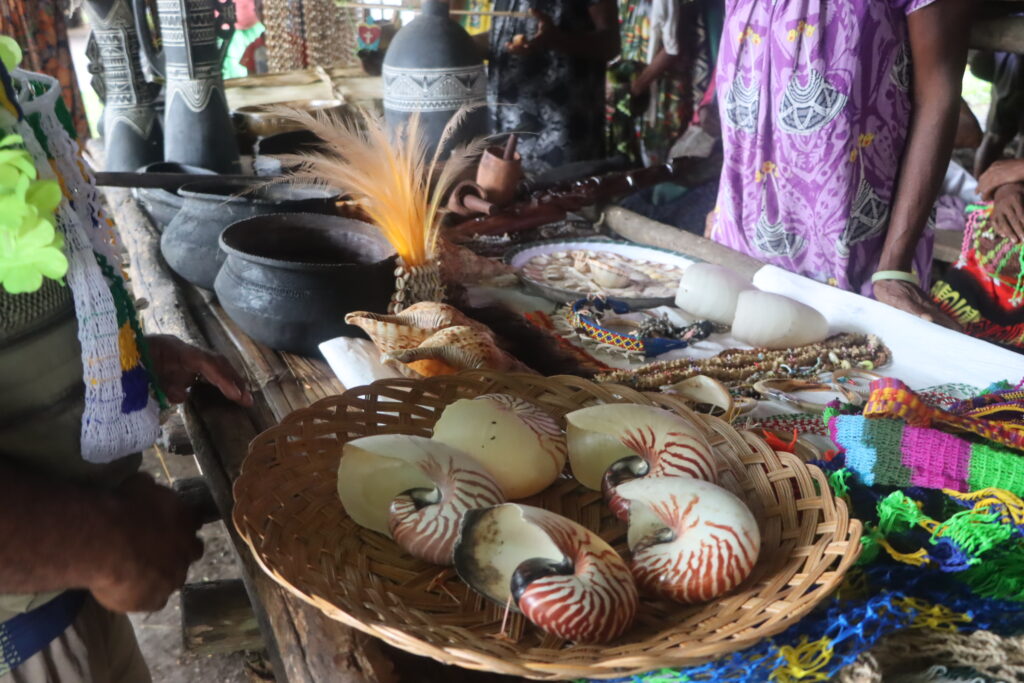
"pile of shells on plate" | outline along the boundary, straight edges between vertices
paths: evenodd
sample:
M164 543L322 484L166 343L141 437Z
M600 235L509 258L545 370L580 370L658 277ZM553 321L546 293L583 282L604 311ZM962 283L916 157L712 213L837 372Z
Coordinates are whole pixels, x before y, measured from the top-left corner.
M516 610L547 633L576 642L608 642L627 632L637 615L640 594L690 604L710 601L736 588L753 570L762 544L758 524L745 503L717 483L716 456L700 429L687 418L660 408L633 404L600 404L567 413L565 431L549 412L522 398L506 394L489 394L446 405L430 437L382 433L346 442L338 471L338 493L347 514L357 523L392 538L407 553L424 561L453 568L468 585L500 606ZM602 492L611 512L627 524L628 557L623 557L593 531L551 511L513 502L539 493L561 477L567 461L572 474L583 487Z
M596 253L582 250L568 250L536 255L522 266L522 275L531 280L560 288L613 297L658 298L672 298L676 292L683 270L678 266L636 258L611 252Z

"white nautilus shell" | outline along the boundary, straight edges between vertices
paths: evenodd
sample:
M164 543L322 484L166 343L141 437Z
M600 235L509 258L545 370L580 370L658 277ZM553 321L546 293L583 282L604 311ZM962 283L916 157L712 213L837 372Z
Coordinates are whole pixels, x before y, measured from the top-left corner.
M540 407L521 398L503 394L490 394L471 399L461 399L447 406L435 426L433 438L463 451L477 459L497 481L507 499L518 499L539 493L553 483L562 471L566 461L565 435L554 418Z
M681 277L675 299L676 306L699 319L707 319L717 323L731 325L735 317L738 300L742 292L753 289L753 285L745 278L723 266L707 263L694 263L686 268Z
M718 477L715 454L701 432L687 419L663 409L635 404L604 404L577 410L567 415L567 441L570 464L573 474L582 485L595 490L604 489L614 513L624 520L624 513L614 495L614 489L622 481L641 476L668 476L689 477L716 482Z
M755 290L740 292L731 333L736 339L756 347L776 349L805 345L820 342L828 336L829 324L823 315L809 306L782 295Z
M500 605L516 607L532 622L549 633L573 642L606 642L619 636L633 623L638 607L638 594L630 570L620 556L604 541L591 531L553 512L529 506L508 503L489 508L474 510L466 514L461 534L454 551L454 566L460 577L473 588Z
M760 548L760 534L754 515L739 498L719 486L697 479L656 477L632 480L617 486L617 493L628 506L628 544L632 554L631 569L639 587L644 592L683 603L705 602L728 592L748 577L755 565Z
M360 525L391 537L406 551L415 557L436 564L451 565L452 548L458 536L463 515L470 509L494 505L504 500L500 487L487 471L472 457L448 445L418 436L391 434L364 437L345 443L338 474L338 493L347 514Z

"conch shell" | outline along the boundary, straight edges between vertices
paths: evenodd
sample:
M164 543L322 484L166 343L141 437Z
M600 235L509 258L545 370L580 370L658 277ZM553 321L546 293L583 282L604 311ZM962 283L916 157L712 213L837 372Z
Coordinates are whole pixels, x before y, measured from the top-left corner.
M502 607L510 605L517 608L532 622L553 635L575 642L605 642L620 636L634 621L638 607L637 590L628 566L611 547L593 532L555 513L536 507L508 503L489 508L472 510L465 515L462 530L454 551L454 566L460 577L473 588Z
M617 487L617 493L626 503L628 511L628 545L632 554L631 569L638 586L647 593L684 603L706 602L726 593L747 578L755 565L760 548L760 534L755 518L745 504L731 493L711 483L691 478L669 477L652 477L625 482Z
M469 510L501 503L504 499L498 484L478 462L470 456L445 444L422 437L398 434L385 434L360 438L345 443L338 473L338 493L346 512L357 524L392 537L398 545L415 557L434 564L449 565L463 515Z
M615 489L624 480L639 477L689 477L714 482L718 479L715 455L701 432L685 418L665 410L651 406L609 403L581 409L566 415L568 452L572 473L582 485L595 490L604 489L613 513L624 519L625 511L616 497Z
M424 340L417 347L385 353L384 359L405 364L418 375L427 377L456 373L463 370L484 368L504 372L534 372L497 346L493 336L474 327L466 326L454 326L439 330Z
M468 326L490 335L490 330L484 325L473 320L450 305L434 302L420 302L410 306L397 315L384 315L361 311L351 312L344 318L347 324L354 325L365 331L381 353L386 354L417 347L437 331L453 326Z

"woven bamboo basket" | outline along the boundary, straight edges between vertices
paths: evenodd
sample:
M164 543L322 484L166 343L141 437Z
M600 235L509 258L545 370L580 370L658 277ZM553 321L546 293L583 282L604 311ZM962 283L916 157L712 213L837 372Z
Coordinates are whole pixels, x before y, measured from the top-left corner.
M754 434L740 433L719 418L695 414L681 400L665 394L644 394L618 385L599 385L574 377L544 377L478 371L422 380L385 380L319 401L254 439L235 488L234 524L263 568L279 583L329 616L407 651L461 667L544 680L617 677L665 667L698 664L751 645L792 625L835 589L859 553L860 522L849 517L845 503L834 498L823 474L791 454L774 452ZM693 606L643 599L635 626L616 642L599 646L570 644L551 636L472 591L450 570L411 559L386 537L360 527L347 517L336 493L336 476L343 444L354 438L377 433L404 433L429 436L444 407L457 399L502 392L530 400L560 417L581 407L605 401L657 405L694 419L703 427L718 456L721 483L749 503L761 525L762 549L751 578L725 597L707 604ZM592 529L625 553L625 526L611 515L598 492L586 490L567 476L527 502L555 511Z

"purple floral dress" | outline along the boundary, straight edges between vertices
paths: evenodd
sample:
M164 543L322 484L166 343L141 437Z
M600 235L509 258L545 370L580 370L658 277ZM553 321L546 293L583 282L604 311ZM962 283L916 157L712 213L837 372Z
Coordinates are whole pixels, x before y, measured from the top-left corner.
M724 164L718 198L715 240L744 253L814 279L868 295L883 245L899 166L909 128L911 69L906 16L935 0L728 0L717 77L724 141ZM929 270L932 240L930 230L917 249L915 268L924 280Z

